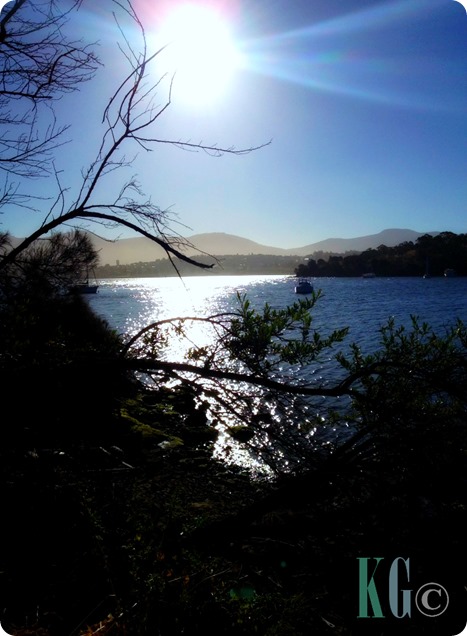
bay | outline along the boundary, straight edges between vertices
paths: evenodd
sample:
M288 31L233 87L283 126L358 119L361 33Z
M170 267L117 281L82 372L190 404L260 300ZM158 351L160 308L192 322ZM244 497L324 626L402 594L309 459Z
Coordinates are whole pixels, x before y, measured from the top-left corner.
M411 316L416 317L420 323L425 322L440 336L459 319L467 323L467 278L463 277L425 279L421 277L408 278L317 278L313 280L315 291L321 290L322 295L312 311L312 327L323 336L330 335L334 329L350 328L348 335L343 341L324 353L316 363L303 368L299 366L284 368L282 379L294 380L299 379L310 384L329 386L343 379L345 372L335 359L336 352L349 353L351 343L357 343L365 355L379 349L381 336L380 329L392 318L397 326L411 327ZM301 298L294 291L296 279L291 276L233 276L203 275L181 279L173 277L112 279L100 281L99 293L88 298L92 308L126 339L152 322L183 317L201 318L216 314L235 311L238 307L238 295L247 297L253 307L259 310L267 303L274 308L283 308ZM172 361L181 361L190 347L209 345L213 338L213 331L198 321L187 323L185 340L171 336L164 357ZM315 408L319 406L319 400L314 399Z
M353 341L369 352L376 346L379 340L378 330L392 317L400 325L409 326L412 315L427 323L439 333L460 319L467 323L467 278L461 277L415 278L318 278L313 281L315 291L322 290L322 296L313 311L314 327L327 333L333 329L349 327L348 342ZM122 334L133 334L150 322L170 318L188 316L205 317L215 313L233 311L237 306L237 294L246 294L253 307L260 309L267 302L274 308L282 308L300 298L294 292L295 278L284 276L214 276L204 275L180 279L172 277L162 278L137 278L101 280L98 294L88 299L96 313L106 319L110 326Z
M325 337L335 329L350 328L346 339L316 363L305 368L296 367L292 369L292 377L303 379L309 384L326 385L337 383L344 375L344 371L334 360L337 351L347 352L352 342L358 343L364 353L371 353L379 347L381 329L392 317L396 324L410 328L412 315L422 322L427 322L440 336L459 319L467 323L467 278L415 278L318 278L313 280L315 291L321 290L322 296L312 310L313 326ZM206 275L184 278L137 278L100 280L98 294L86 297L92 308L126 339L152 322L189 316L198 318L235 310L238 306L238 295L246 295L253 307L260 310L266 302L273 308L283 308L301 298L294 291L296 279L290 276L231 276ZM303 400L302 411L322 414L323 425L315 439L331 443L346 437L349 432L346 427L337 429L326 425L326 411L332 400L323 397ZM188 331L189 340L182 342L177 338L171 338L166 356L173 361L181 360L189 346L209 344L212 333L202 327L201 323L194 321ZM226 457L225 451L229 448L229 460L260 472L265 468L237 446L233 453L231 439L223 434L216 445L215 456ZM332 407L345 410L349 398L333 399ZM291 371L288 367L289 380Z

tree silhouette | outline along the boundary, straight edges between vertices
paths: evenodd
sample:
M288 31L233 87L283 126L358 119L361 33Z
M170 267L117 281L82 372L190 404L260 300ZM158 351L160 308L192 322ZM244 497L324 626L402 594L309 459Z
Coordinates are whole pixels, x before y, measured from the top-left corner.
M51 174L54 152L63 142L68 125L57 125L53 104L64 94L79 90L80 85L92 78L99 64L91 45L84 44L82 40L72 40L64 34L63 30L72 13L81 5L81 0L75 0L67 10L53 0L39 0L33 3L26 0L17 0L5 6L0 16L0 123L2 131L0 135L0 171L9 176L35 178ZM9 181L4 181L7 185L6 191L13 195L13 190L8 188Z
M131 164L125 157L126 146L135 145L140 151L147 152L159 144L168 144L182 149L203 151L213 156L247 154L268 144L245 148L221 147L216 144L193 143L189 140L167 139L157 133L157 124L171 104L172 78L167 93L159 106L160 79L152 80L154 63L164 46L152 53L148 49L144 28L130 2L113 2L139 31L140 44L138 49L125 38L122 50L130 69L109 100L103 115L105 130L95 156L83 173L82 181L71 202L62 177L50 162L51 152L60 150L60 139L66 127L44 127L42 137L39 131L39 106L64 91L77 90L81 82L90 78L98 61L87 45L70 43L61 35L60 26L70 13L60 13L53 0L48 0L37 8L44 21L33 22L28 13L32 9L25 0L18 0L2 20L6 35L2 44L8 53L2 58L3 96L4 111L14 99L25 99L30 109L20 118L6 111L3 118L6 131L3 136L4 164L9 172L30 178L51 172L58 190L53 203L40 226L4 257L0 267L5 267L39 238L64 225L78 225L84 222L107 227L124 226L155 242L163 248L175 267L174 256L201 269L214 265L199 262L183 253L184 248L190 246L187 240L171 229L169 214L146 196L142 187L134 177L126 181L112 197L104 198L96 191L108 174ZM19 193L7 180L4 190L4 203L11 202ZM29 129L27 134L21 134L15 142L10 130L18 124ZM25 37L28 27L37 37L32 45ZM7 34L17 23L22 29L15 38ZM19 40L19 52L8 43ZM42 41L38 40L44 30L46 35ZM30 61L23 65L22 55ZM78 1L72 8L80 7Z

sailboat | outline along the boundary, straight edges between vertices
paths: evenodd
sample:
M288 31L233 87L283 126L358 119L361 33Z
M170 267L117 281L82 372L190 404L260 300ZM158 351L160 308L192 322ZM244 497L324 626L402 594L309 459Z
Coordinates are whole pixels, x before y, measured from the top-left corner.
M86 279L75 284L69 289L70 293L87 294L93 294L97 293L99 286L97 282L91 283L89 279L89 272L87 272Z
M427 256L426 259L426 263L425 272L423 276L424 280L425 279L431 278L431 276L429 272L429 260Z
M72 287L70 291L74 293L87 294L93 294L97 293L98 289L98 284L90 284L88 280L77 284Z

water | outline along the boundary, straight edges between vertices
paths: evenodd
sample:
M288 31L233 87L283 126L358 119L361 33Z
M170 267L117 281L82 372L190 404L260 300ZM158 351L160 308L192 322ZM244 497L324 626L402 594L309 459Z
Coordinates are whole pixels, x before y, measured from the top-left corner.
M380 328L393 318L396 324L411 327L411 316L416 316L420 322L426 322L440 335L459 318L467 323L467 278L435 278L427 279L415 278L321 278L313 280L316 291L321 289L322 295L312 312L313 320L312 326L323 336L329 335L333 330L348 327L350 332L343 342L324 354L318 363L305 368L287 369L293 380L298 378L326 386L341 380L345 372L335 361L336 351L348 352L351 342L358 342L364 354L372 353L380 346ZM204 317L224 312L231 312L238 308L237 294L246 295L254 308L261 309L267 302L274 308L282 308L301 298L294 293L294 278L274 275L266 276L207 276L186 277L183 281L177 278L153 278L100 280L99 294L87 297L95 311L107 320L110 325L127 338L152 322L181 317ZM170 338L165 358L172 361L181 361L191 345L204 346L213 341L213 332L199 322L193 321L187 325L188 339Z
M440 278L427 279L419 278L320 278L314 280L315 290L321 289L323 294L313 313L315 327L327 333L336 328L349 327L350 332L346 342L357 341L368 352L376 347L379 339L378 329L392 317L399 324L409 325L411 314L427 322L438 332L454 324L457 318L467 322L467 278ZM294 293L294 278L281 276L207 276L186 277L183 282L177 278L150 278L101 280L98 294L88 299L95 311L121 334L133 334L151 321L187 316L205 317L212 314L235 310L237 293L246 294L254 307L261 308L266 302L275 308L284 307L300 298Z
M396 324L411 327L411 316L416 316L420 322L426 322L440 335L459 319L467 324L467 278L454 278L377 278L373 279L353 278L320 278L314 280L315 291L321 290L323 294L313 310L313 325L324 337L336 329L349 327L349 334L345 340L322 358L318 363L305 368L288 368L291 379L305 379L309 384L330 385L342 379L344 371L333 358L338 350L347 351L351 342L357 342L365 353L371 353L379 347L380 329L392 317ZM300 298L294 292L295 278L280 276L208 276L188 277L182 281L177 278L152 278L101 280L98 295L87 297L90 304L111 326L126 337L134 334L151 322L180 317L205 317L215 314L234 311L238 307L237 294L246 294L254 308L261 309L267 302L274 308L283 308ZM189 346L209 344L213 335L198 322L192 322L189 331L189 340L182 344L178 338L171 338L166 357L174 361L181 360ZM230 460L252 466L252 460L237 446L234 452L227 435L220 438L216 452L219 457L229 448ZM330 403L329 398L312 398L302 412L325 413ZM333 442L346 431L327 428L324 424L318 435ZM339 408L345 409L349 398L341 398ZM286 419L286 427L291 423Z

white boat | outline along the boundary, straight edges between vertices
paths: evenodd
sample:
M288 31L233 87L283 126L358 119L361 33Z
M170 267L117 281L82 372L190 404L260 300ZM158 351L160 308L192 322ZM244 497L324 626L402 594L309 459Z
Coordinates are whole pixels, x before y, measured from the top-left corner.
M308 279L304 278L300 278L295 286L295 293L300 294L308 294L313 293L314 288L312 284Z

